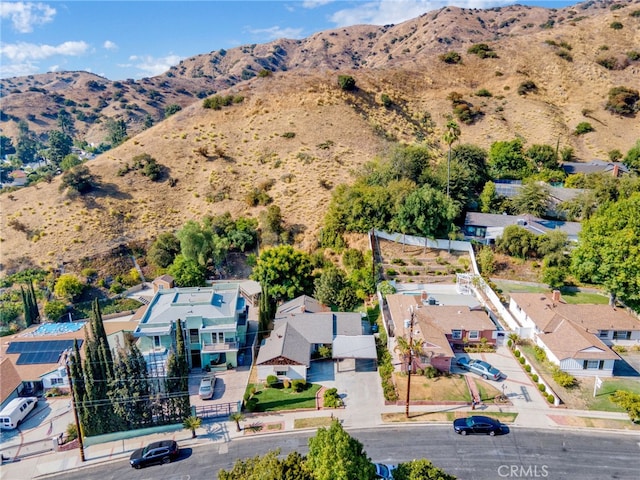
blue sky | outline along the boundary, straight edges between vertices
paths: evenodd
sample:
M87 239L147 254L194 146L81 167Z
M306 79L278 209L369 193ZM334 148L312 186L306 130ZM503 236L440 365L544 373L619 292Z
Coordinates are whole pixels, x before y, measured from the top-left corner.
M447 5L474 8L485 8L516 3L515 0L378 0L336 1L332 0L182 1L76 1L72 0L31 2L0 0L0 77L4 78L64 70L86 70L113 80L136 79L161 74L184 58L221 49L228 49L245 44L264 43L280 38L305 38L319 31L357 24L396 24ZM517 3L559 8L575 3L570 1L521 0Z

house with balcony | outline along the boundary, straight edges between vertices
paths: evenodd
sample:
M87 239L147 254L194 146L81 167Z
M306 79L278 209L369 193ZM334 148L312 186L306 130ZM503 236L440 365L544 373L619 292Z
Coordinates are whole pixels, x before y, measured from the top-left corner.
M138 346L145 358L150 370L164 368L168 354L175 346L176 321L182 322L190 368L209 368L214 371L238 367L238 353L246 344L248 307L240 292L240 284L232 282L215 284L205 287L175 288L165 288L157 290L152 300L146 308L134 333L138 340Z
M630 346L640 344L640 320L624 308L601 304L567 304L562 299L558 290L549 295L538 293L510 293L509 310L521 326L520 335L531 339L546 352L548 359L570 374L577 376L611 376L618 356L610 347L616 345Z

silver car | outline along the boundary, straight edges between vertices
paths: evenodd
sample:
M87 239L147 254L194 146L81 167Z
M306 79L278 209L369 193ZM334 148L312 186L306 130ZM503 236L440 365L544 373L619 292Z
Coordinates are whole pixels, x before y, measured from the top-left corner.
M497 369L485 361L474 359L470 359L466 357L460 357L456 362L459 367L477 374L481 376L485 379L498 380L503 377L503 374Z

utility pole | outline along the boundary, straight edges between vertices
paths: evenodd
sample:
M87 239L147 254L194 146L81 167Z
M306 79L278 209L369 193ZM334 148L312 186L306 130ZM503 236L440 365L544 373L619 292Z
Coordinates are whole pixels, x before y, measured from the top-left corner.
M69 380L71 398L72 400L72 405L78 438L80 457L82 462L85 462L84 448L83 446L82 431L77 411L74 391L72 379L70 371L69 363L68 358L65 362L67 376Z
M413 350L412 340L413 332L414 314L414 310L412 305L409 308L410 315L409 346L409 355L408 366L407 375L408 373L407 382L407 390L405 410L405 414L406 418L409 418L410 392L411 381Z

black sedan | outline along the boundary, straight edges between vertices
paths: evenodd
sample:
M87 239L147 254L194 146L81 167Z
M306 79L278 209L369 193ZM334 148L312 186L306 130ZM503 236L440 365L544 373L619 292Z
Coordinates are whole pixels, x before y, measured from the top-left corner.
M456 419L453 423L454 431L460 435L475 434L487 434L491 436L503 433L503 427L500 422L492 418L484 416L468 416L470 417Z
M177 458L179 450L176 442L172 440L165 440L151 443L145 447L134 451L130 457L130 463L133 468L139 469L141 467L159 463L166 464Z

